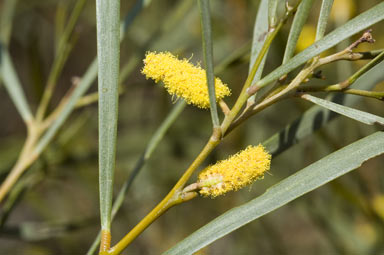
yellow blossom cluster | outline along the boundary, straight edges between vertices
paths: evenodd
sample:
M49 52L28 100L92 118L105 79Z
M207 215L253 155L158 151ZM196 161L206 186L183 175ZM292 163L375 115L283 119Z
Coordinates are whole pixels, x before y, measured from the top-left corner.
M168 52L159 53L153 52L147 52L144 62L144 66L142 72L147 78L152 78L156 82L163 81L165 87L170 94L183 98L188 104L193 104L201 108L209 108L210 105L209 100L208 89L206 75L206 71L199 66L192 65L187 59L179 60L175 56ZM216 100L218 101L226 96L230 95L230 90L219 78L215 78L215 84Z
M339 23L343 23L355 16L356 10L356 3L358 3L358 1L350 0L335 0L332 6L332 8L330 16L331 20L332 20Z
M250 184L258 179L263 178L265 171L269 170L270 166L271 156L261 144L257 146L249 146L244 150L232 156L228 159L219 162L204 169L198 176L198 183L201 188L200 194L204 196L209 196L213 198L217 196L222 195L232 190L236 191Z

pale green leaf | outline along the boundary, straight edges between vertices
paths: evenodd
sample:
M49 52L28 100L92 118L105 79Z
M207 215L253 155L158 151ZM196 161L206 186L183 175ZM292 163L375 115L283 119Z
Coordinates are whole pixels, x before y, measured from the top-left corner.
M266 141L263 144L272 155L275 156L297 143L302 139L316 131L325 125L339 115L324 108L319 106L313 106L305 112L297 119L278 133L272 136ZM384 80L384 74L382 70L384 69L384 61L375 66L356 80L351 87L354 88L358 88L364 90L370 90L380 81ZM329 97L328 99L336 103L351 106L355 105L361 98L353 95L337 94Z
M210 108L212 122L214 127L218 127L220 126L217 108L215 90L215 81L213 63L213 50L212 33L210 11L209 0L198 0L198 1L202 31L202 38L204 61L206 71Z
M268 0L261 0L258 10L254 26L252 44L251 54L250 58L249 73L250 73L258 55L259 55L260 51L262 48L266 38L268 31ZM268 53L266 53L260 64L252 82L252 84L260 80L264 67ZM256 95L252 95L247 101L254 102Z
M384 153L384 132L377 132L335 152L312 164L278 183L270 188L262 195L238 207L232 209L223 214L201 228L164 253L168 255L182 255L191 254L208 245L218 239L249 223L254 220L275 210L303 195L345 174L359 167L368 160Z
M287 42L282 64L283 63L284 64L290 59L291 59L294 54L296 47L297 42L303 27L306 22L310 12L313 2L313 0L303 0L300 4L296 13L293 20Z
M4 0L2 5L2 9L0 17L0 42L6 46L7 47L8 45L12 29L13 18L18 1L19 0Z
M333 2L333 0L323 0L318 21L316 33L316 41L320 40L325 34L327 24L330 13L332 8Z
M28 123L32 121L33 117L27 101L21 84L12 62L12 60L7 49L0 43L0 71L4 85L11 99L15 105L24 122Z
M319 98L313 96L308 94L305 94L300 97L302 98L332 111L353 119L366 124L371 125L377 124L384 125L384 118L378 116L370 113L365 112L345 106L338 104L334 103L330 101Z
M266 36L268 32L268 14L267 10L268 6L268 0L261 0L258 10L254 26L252 44L250 60L249 70L251 70L262 47L264 43ZM261 64L260 65L252 83L259 80L262 74L262 72L267 54L266 54Z
M305 137L311 134L325 125L339 115L332 112L319 106L313 106L308 110L299 118L293 122L284 129L271 137L266 142L262 143L273 156L276 156L295 144ZM369 90L380 81L384 79L384 74L382 71L384 68L384 61L375 66L355 81L352 87L365 90ZM350 105L356 104L362 98L351 95L345 95L339 94L331 97L333 101L341 104ZM176 247L180 247L180 242ZM175 249L171 249L170 252L174 250ZM209 242L215 241L213 240ZM184 245L185 241L183 241Z
M288 73L324 51L334 46L340 42L361 31L379 22L384 19L384 2L382 2L354 18L342 26L339 27L327 35L322 39L316 42L295 56L286 63L277 68L272 72L255 84L259 87L262 87L279 78L283 75Z
M284 2L283 0L269 0L268 3L268 13L269 27L275 27L278 21L278 12L279 6L280 6L285 3Z
M119 27L120 5L120 1L96 0L97 35L98 74L99 110L99 180L100 202L100 213L102 230L110 230L113 190L113 182L115 163L118 108L119 61L120 59L120 32Z
M146 163L151 156L156 147L157 147L167 131L181 114L187 105L185 101L180 100L173 108L169 113L162 123L156 130L147 145L144 151L136 163L133 169L130 174L129 178L125 181L120 190L113 204L112 211L112 221L116 215L123 203L128 191L132 184L134 180L142 168ZM99 246L100 241L101 237L101 232L99 232L93 243L89 249L86 255L91 255L96 251Z
M85 93L89 88L95 80L97 76L97 59L95 58L89 66L85 73L82 77L79 84L75 88L71 94L63 108L58 116L43 136L38 143L34 152L37 154L40 154L53 138L59 129L75 108L77 102ZM142 8L142 0L137 0L137 5L130 11L122 22L120 26L122 29L121 33L122 37L126 34L125 32L138 14L141 9L137 10L136 8Z

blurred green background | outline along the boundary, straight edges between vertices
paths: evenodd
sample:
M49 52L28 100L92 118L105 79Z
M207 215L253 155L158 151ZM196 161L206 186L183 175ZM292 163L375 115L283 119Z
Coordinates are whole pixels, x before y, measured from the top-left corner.
M75 111L43 154L22 178L18 200L0 231L0 254L85 254L99 230L97 104L91 104ZM226 236L203 250L203 254L384 254L384 156L369 161L359 169ZM128 30L128 34L121 45L121 67L131 62L133 68L122 84L124 91L120 98L117 157L115 180L116 193L127 178L151 136L170 110L175 100L168 95L163 88L139 73L146 50L170 51L195 63L202 61L200 22L196 2L188 0L180 1L146 1ZM378 127L368 126L340 116L324 128L272 160L271 172L250 187L215 199L199 198L170 210L146 230L123 254L159 254L220 214L261 194L273 184L332 152L375 131ZM112 243L116 242L162 199L174 184L205 143L210 134L211 126L209 111L188 106L177 120L135 180L121 210L113 224ZM75 0L19 0L15 14L9 49L32 109L38 106L54 56L55 42L74 5ZM245 53L218 75L232 90L233 96L226 101L231 106L248 73L250 44L255 17L259 1L227 0L223 1L211 1L215 61L219 63L237 49L243 48ZM228 136L224 142L211 155L205 165L227 157L250 144L259 144L294 120L312 105L296 99L281 102L252 118ZM81 77L96 54L95 2L88 1L75 29L76 42L60 77L50 110L56 105L71 86L73 78ZM4 88L0 85L0 171L0 179L5 178L15 161L26 136L23 123ZM334 12L328 26L328 32L381 1L369 0L363 1L335 0ZM345 79L366 61L357 63L343 62L331 64L322 69L325 80L316 80L320 84L332 84ZM268 56L264 73L268 73L281 64L291 19L273 44ZM321 2L316 0L298 46L299 51L312 43ZM384 49L383 23L373 26L374 45L361 45L358 50ZM383 116L382 101L363 98L355 108ZM136 1L122 1L122 17L135 7ZM380 83L374 89L383 90L384 84ZM95 83L89 92L97 90ZM1 12L4 0L0 2Z

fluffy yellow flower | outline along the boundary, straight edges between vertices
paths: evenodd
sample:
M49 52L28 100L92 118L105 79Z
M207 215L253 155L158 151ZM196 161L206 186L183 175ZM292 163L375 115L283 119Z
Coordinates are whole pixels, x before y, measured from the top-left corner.
M257 146L249 146L244 150L232 156L228 159L219 162L214 165L208 167L201 172L198 177L198 183L201 188L200 193L201 195L206 196L215 197L226 193L233 190L238 190L250 184L258 179L263 178L265 171L269 170L270 166L271 156L264 148L261 144Z
M147 52L144 62L144 67L141 72L148 78L152 78L156 82L163 81L165 87L170 94L183 98L188 104L193 104L201 108L209 108L210 105L209 100L208 89L206 77L206 71L199 66L195 66L189 63L187 59L179 60L175 56L168 52L161 53L151 52ZM230 90L219 78L215 78L216 100L220 100L226 96L230 95Z
M340 23L344 23L348 20L355 16L356 8L355 1L353 0L335 0L333 4L330 16L333 21Z
M310 25L305 25L302 30L300 34L299 38L296 45L296 51L299 52L303 51L305 49L315 42L316 32L316 30L314 26Z

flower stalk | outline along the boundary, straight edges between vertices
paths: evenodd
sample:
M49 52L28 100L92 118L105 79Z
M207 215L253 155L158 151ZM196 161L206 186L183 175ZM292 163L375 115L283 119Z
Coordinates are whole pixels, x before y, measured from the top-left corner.
M213 135L197 157L183 175L172 189L162 201L145 217L125 236L114 246L109 250L109 255L118 255L139 235L154 221L163 214L170 208L175 205L188 201L196 196L194 196L189 194L185 196L182 190L186 183L194 172L203 162L213 149L219 144L220 140L219 134Z
M215 97L225 114L225 117L219 128L214 128L211 137L197 157L172 189L160 203L141 221L125 236L114 246L108 250L106 254L112 255L116 255L120 253L139 235L154 221L173 206L190 200L197 196L197 191L204 195L214 197L230 190L238 189L250 183L249 181L233 184L229 190L224 189L222 185L227 186L224 175L214 175L213 178L209 179L212 174L207 174L205 178L203 173L210 173L209 167L199 176L199 181L185 188L186 184L196 169L200 166L210 153L221 141L225 135L247 118L280 100L293 96L300 85L312 75L315 69L322 65L341 60L355 60L363 58L363 54L354 53L349 49L324 58L315 58L307 63L298 75L286 86L282 86L271 92L270 96L265 97L263 101L257 104L249 105L236 119L248 98L261 88L261 84L252 85L253 78L267 50L278 32L290 14L294 12L297 7L287 9L286 17L279 22L277 26L270 30L252 69L235 104L231 110L223 103L222 98ZM189 103L194 104L201 108L207 108L210 106L209 101L208 90L203 100L197 101L194 95L188 95L184 89L177 91L185 81L181 82L182 78L178 74L182 73L188 68L186 66L172 74L171 69L181 66L179 60L168 53L148 53L145 62L145 66L142 72L148 77L158 81L162 80L167 90L172 94L182 97ZM262 175L269 167L269 159L267 155L266 163L263 171L259 171L254 176L247 179L253 180L262 177ZM182 64L191 66L187 60L181 60ZM203 82L205 89L207 81L206 77ZM162 64L162 58L167 60ZM204 78L206 73L202 70ZM188 76L189 72L185 72ZM217 93L217 86L215 90Z

